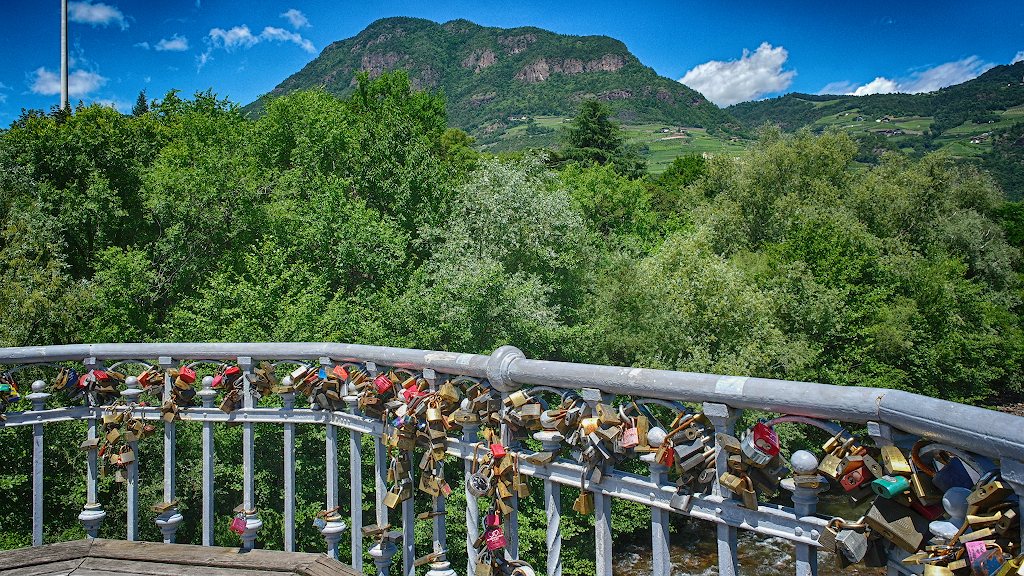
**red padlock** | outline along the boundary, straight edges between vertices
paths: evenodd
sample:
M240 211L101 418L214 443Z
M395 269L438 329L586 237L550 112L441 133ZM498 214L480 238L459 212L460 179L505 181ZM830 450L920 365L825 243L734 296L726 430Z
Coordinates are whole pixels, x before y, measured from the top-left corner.
M216 375L215 375L212 381L211 386L213 388L218 388L223 382L224 378L222 374L218 374Z
M347 370L341 365L336 365L333 370L331 374L339 380L343 381L347 379L349 375Z
M491 444L490 448L492 455L496 458L504 457L506 455L506 451L503 445L499 443Z
M763 466L769 462L773 457L779 454L779 446L778 437L775 431L770 427L762 423L756 423L743 439L741 443L741 449L744 456L759 466Z
M179 376L181 380L189 384L195 383L196 378L196 372L191 368L187 366L182 366L179 372Z
M96 379L100 381L106 381L110 379L109 375L105 371L101 370L94 370L92 372Z
M224 376L234 376L240 374L241 372L240 368L236 366L228 366L224 371Z
M386 375L382 374L374 378L373 382L379 394L383 394L392 388L392 382Z
M869 482L875 479L866 466L861 465L841 476L840 483L846 491L852 491Z
M495 513L485 515L485 525L491 527L500 526L501 522L501 518L499 514Z
M245 532L246 528L246 520L241 516L236 516L232 521L230 526L230 530L240 535Z

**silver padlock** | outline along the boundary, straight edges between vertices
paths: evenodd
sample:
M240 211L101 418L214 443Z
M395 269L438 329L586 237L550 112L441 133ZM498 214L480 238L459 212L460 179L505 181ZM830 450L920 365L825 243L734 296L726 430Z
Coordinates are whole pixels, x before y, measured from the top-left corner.
M858 563L863 559L867 551L868 543L866 535L862 532L858 532L851 530L845 529L838 532L836 539L836 549L841 552L851 563Z
M466 484L467 491L474 497L479 498L487 496L491 490L493 478L493 470L489 467L485 467L478 471L471 474L468 478Z

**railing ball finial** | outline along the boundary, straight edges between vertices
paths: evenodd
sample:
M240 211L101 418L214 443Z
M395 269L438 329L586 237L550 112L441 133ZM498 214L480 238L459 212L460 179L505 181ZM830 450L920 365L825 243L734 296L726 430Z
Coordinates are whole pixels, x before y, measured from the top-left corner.
M509 375L509 368L514 360L525 358L524 352L513 346L507 345L499 348L492 353L488 360L486 369L487 379L491 386L500 392L507 393L513 392L519 389L521 385L512 381Z
M815 455L807 450L796 450L791 457L791 463L793 471L798 474L811 474L816 472L819 463Z
M208 375L203 377L202 382L201 381L203 389L212 388L214 378Z

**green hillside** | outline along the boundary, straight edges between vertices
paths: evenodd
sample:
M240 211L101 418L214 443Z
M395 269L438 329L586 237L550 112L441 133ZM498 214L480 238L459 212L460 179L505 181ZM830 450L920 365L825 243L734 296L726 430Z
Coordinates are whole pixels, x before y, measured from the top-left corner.
M374 78L386 70L405 69L416 87L439 91L446 96L449 125L469 132L480 141L494 141L528 117L570 117L581 100L592 98L607 102L617 120L627 124L662 123L684 127L714 128L729 131L740 129L736 121L697 92L644 66L620 41L603 36L566 36L533 27L506 29L484 27L462 19L440 24L424 19L396 17L376 21L354 37L332 43L316 59L278 85L265 99L304 89L319 88L344 98L355 90L355 73L362 71ZM262 99L245 107L250 112L262 109Z
M832 126L850 132L861 146L856 160L873 165L888 151L900 150L915 157L941 150L988 170L1011 200L1024 200L1024 146L1020 135L1024 130L1024 61L1011 65L997 66L975 79L926 94L884 94L860 96L814 95L794 93L767 100L737 104L724 109L750 129L771 122L787 132L807 126L818 132Z

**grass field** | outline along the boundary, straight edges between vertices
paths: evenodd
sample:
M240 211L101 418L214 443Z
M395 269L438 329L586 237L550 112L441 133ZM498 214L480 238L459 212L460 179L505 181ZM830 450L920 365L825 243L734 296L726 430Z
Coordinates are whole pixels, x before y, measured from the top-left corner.
M625 141L645 149L644 156L648 161L650 174L661 174L679 156L690 154L727 154L731 156L743 156L746 152L745 141L732 142L726 134L720 132L710 136L704 128L681 127L662 124L621 125ZM527 135L527 123L511 126L495 141L480 145L478 149L496 153L532 148L550 148L558 145L562 126L571 118L551 116L535 116L533 121L537 127L551 129L549 133L537 135Z
M648 162L648 172L654 175L661 174L679 156L690 154L724 154L737 157L745 155L748 151L749 141L732 138L720 131L710 134L703 128L686 127L663 124L621 125L625 142L639 146ZM902 131L888 136L894 144L919 135L930 129L933 118L915 116L890 118L888 122L862 114L858 109L820 118L809 127L816 132L831 127L837 127L851 133ZM572 119L559 116L533 116L535 126L549 133L528 135L526 122L513 124L494 140L479 144L477 148L495 153L533 148L553 148L559 145L561 128ZM989 132L1011 125L1024 119L1024 104L1002 112L999 120L991 123L981 124L966 123L947 131L934 141L944 150L954 155L963 157L978 156L991 148L991 142L971 143L973 137L985 138Z

